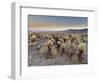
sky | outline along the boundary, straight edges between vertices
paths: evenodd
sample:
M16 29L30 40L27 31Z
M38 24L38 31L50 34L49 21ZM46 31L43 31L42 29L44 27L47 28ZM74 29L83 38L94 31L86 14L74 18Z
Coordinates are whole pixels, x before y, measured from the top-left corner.
M88 24L88 18L86 17L78 17L64 16L50 16L36 15L29 15L28 18L28 25L29 29L33 30L31 29L36 30L65 30L71 28L86 28Z

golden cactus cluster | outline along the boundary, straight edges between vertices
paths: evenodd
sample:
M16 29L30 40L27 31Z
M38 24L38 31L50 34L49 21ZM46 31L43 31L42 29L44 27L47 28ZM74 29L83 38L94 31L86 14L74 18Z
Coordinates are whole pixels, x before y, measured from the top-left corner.
M28 35L28 47L32 48L33 50L35 49L38 54L44 57L46 58L44 59L52 59L58 56L65 56L67 60L68 58L70 63L71 64L85 64L87 63L86 56L84 59L84 55L88 56L87 55L87 33L71 33L55 32L29 32Z

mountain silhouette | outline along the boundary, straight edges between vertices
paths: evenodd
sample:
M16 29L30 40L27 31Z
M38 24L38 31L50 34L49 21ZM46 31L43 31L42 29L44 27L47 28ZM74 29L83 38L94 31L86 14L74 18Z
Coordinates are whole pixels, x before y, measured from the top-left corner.
M84 33L88 32L88 29L70 29L68 30L64 30L64 32L75 33Z

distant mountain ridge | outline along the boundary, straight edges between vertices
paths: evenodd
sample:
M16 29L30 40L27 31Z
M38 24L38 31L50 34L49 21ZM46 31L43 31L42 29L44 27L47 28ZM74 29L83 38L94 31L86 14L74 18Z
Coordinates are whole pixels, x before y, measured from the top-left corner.
M81 32L82 33L88 32L88 29L86 28L84 29L74 29L64 30L64 32L68 32L75 33Z

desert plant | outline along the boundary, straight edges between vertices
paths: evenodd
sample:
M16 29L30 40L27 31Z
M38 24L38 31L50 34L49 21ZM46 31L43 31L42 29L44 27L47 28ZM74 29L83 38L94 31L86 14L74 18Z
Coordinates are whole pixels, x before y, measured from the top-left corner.
M59 48L58 51L60 55L63 55L65 53L66 45L65 43L62 43Z
M63 38L59 38L59 42L60 40L63 44L64 42Z
M29 45L30 47L34 47L36 44L36 42L30 42Z
M31 42L35 42L36 41L36 37L37 36L33 35L31 37Z
M54 43L56 43L54 39L53 38L49 39Z
M49 52L48 49L48 47L47 46L44 46L39 50L39 54L42 56L47 57Z
M52 46L50 50L51 50L50 53L50 54L52 57L56 57L58 55L57 50L58 49L54 46Z
M53 45L53 42L50 40L48 40L44 45L49 48Z

